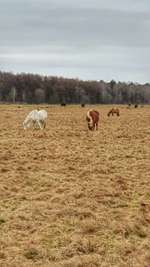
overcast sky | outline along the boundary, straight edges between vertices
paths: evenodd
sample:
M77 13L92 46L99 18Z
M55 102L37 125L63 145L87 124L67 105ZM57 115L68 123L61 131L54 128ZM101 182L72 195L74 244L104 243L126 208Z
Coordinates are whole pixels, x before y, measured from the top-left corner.
M108 81L112 79L123 81L134 81L142 83L150 82L150 0L51 0L0 0L0 70L7 71L11 71L15 73L26 72L36 73L93 80L103 80Z

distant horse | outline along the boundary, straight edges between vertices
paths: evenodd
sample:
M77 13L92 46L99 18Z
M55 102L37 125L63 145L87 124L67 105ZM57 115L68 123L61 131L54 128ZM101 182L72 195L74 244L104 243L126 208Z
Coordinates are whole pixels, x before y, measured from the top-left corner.
M95 131L94 130L94 129L98 130L99 115L99 112L95 110L89 110L87 113L86 118L86 122L87 120L89 130Z
M127 107L127 108L131 108L131 103L129 103Z
M85 104L83 103L82 102L81 107L85 107Z
M61 103L61 106L66 106L66 103L62 102L64 103Z
M107 116L113 115L112 116L115 114L118 116L120 116L120 113L118 108L113 108L108 112Z

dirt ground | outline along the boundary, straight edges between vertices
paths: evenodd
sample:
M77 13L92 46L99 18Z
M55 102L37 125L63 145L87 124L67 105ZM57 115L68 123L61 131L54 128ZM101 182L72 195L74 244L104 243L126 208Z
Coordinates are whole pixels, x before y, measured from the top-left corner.
M36 106L10 105L0 105L0 112L0 249L0 267L7 267L60 267L150 267L150 106L129 109L125 106L120 106L121 117L106 117L110 106L94 106L100 113L100 121L99 130L94 132L88 132L85 117L89 107L71 106L41 106L48 111L47 127L44 131L36 130L23 130L22 123L29 111L36 108Z

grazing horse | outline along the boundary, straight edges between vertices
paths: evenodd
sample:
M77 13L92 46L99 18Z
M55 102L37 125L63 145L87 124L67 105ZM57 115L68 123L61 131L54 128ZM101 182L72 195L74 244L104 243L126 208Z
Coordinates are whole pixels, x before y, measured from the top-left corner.
M61 103L61 106L66 106L66 103L62 102L64 103Z
M44 129L46 126L47 112L44 110L34 110L30 112L25 119L23 123L23 125L24 129L29 128L31 126L33 126L35 128L37 125L41 130Z
M95 110L89 110L87 113L86 118L86 122L87 120L89 130L93 130L92 131L95 129L98 130L99 115L99 112Z
M113 108L108 112L107 116L113 115L112 116L115 114L118 116L120 116L120 113L118 108Z

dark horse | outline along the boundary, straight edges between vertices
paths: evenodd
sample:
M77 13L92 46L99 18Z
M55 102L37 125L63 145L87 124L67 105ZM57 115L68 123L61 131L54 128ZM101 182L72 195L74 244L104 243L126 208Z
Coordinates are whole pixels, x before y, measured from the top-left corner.
M87 123L88 121L88 126L89 130L92 130L93 132L94 129L98 130L99 115L99 112L95 110L89 110L87 113L86 118Z
M113 115L112 116L115 114L118 116L120 116L120 113L118 108L113 108L108 112L107 116Z

